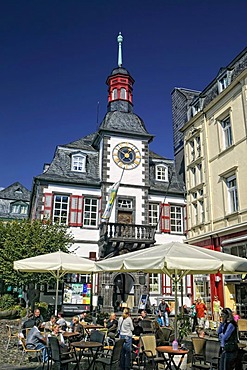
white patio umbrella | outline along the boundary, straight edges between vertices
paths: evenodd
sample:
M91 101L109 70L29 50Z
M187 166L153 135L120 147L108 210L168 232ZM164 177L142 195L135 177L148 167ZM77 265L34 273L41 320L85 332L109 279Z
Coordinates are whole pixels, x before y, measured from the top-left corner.
M174 281L175 287L175 334L177 338L177 313L178 309L177 294L177 284L185 275L196 274L211 274L219 272L222 274L242 274L247 272L247 259L191 245L177 242L171 242L114 257L96 262L97 266L105 272L136 272L157 273L166 274Z
M58 251L57 252L46 254L24 259L20 260L14 261L14 269L21 272L46 273L48 272L54 276L56 280L56 287L55 310L55 315L57 315L58 295L59 279L67 273L82 273L86 274L95 272L97 268L94 261L71 254Z

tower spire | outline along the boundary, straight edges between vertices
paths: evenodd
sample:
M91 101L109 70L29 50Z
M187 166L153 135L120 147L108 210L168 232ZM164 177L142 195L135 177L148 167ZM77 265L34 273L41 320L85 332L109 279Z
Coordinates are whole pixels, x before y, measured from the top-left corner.
M118 67L122 67L122 49L123 35L122 37L121 32L119 32L119 34L117 38L117 41L119 45L118 50Z

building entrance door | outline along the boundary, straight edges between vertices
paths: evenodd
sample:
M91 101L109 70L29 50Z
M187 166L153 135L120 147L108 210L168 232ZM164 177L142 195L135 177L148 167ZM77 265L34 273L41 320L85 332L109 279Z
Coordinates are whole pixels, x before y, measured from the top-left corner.
M112 303L115 309L115 310L119 310L120 306L121 307L127 306L125 307L133 308L134 304L134 280L130 274L126 273L121 273L116 276L114 280L113 301Z

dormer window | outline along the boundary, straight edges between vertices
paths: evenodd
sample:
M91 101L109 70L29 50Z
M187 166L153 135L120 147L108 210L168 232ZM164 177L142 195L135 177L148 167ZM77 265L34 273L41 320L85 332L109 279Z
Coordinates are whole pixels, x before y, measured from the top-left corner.
M163 164L158 164L160 165L156 165L156 180L159 181L163 181L168 182L168 167Z
M25 215L27 214L28 210L28 205L26 203L22 202L15 202L11 204L10 208L10 212L14 214Z
M77 154L72 155L71 168L72 171L79 172L85 172L86 170L86 157L85 155L81 153L77 153Z
M197 103L195 103L192 107L192 115L194 116L201 110L200 107L200 103L198 100Z
M231 81L231 76L233 71L226 71L223 75L222 74L218 80L218 92L220 93L230 85Z
M203 107L204 99L205 98L201 97L199 98L195 101L194 102L193 104L192 102L191 112L193 118L198 112L202 111Z

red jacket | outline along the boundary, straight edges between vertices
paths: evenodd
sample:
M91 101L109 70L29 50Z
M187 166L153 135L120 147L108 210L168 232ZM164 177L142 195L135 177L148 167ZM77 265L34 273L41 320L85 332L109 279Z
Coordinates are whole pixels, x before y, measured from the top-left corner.
M196 303L195 309L196 309L197 314L197 318L203 318L205 315L205 311L207 311L207 308L205 304L201 302L200 303Z

